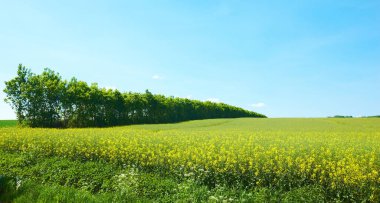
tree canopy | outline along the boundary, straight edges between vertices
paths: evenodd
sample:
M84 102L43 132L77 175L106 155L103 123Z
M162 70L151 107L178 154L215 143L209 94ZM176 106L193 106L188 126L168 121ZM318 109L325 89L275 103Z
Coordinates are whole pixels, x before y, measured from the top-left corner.
M168 123L199 119L222 118L253 117L267 117L264 115L222 103L205 102L183 98L167 97L162 95L154 94L147 90L143 93L126 92L98 87L97 83L89 84L83 81L78 81L75 77L68 81L62 79L60 75L52 70L47 68L38 76L20 64L18 68L16 77L6 82L4 91L6 95L5 101L14 109L19 123L25 125L32 127L100 127L133 124L150 123Z

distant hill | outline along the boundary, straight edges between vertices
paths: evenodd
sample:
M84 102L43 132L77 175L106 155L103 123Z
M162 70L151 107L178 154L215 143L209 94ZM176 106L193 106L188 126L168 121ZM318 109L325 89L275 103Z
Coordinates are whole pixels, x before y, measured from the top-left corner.
M336 116L328 117L329 118L353 118L353 116L349 116L339 115L334 115Z
M374 116L363 116L363 118L380 118L380 115L376 115Z
M338 115L334 115L336 116L330 116L327 118L380 118L380 115L370 116L362 116L358 117L348 116Z

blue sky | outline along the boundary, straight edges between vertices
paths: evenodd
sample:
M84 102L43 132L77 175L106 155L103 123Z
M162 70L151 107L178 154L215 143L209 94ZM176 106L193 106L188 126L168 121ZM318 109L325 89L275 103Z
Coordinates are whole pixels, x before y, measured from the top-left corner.
M89 83L96 82L101 86L127 91L143 92L146 88L154 93L203 100L219 101L262 113L272 117L324 117L338 114L359 116L380 114L380 1L376 0L359 1L355 0L333 1L318 0L302 1L221 1L215 0L177 1L154 0L149 1L60 1L0 1L0 88L4 90L4 81L14 78L19 62L39 74L46 66L60 73L66 80L74 76ZM0 92L0 119L10 119L15 118L13 111L3 100L5 94Z

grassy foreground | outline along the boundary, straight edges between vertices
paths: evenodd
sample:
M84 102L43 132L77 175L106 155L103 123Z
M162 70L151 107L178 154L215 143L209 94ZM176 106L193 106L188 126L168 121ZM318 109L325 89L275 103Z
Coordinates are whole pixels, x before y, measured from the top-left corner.
M143 125L109 128L67 129L37 129L10 127L0 128L0 201L29 202L128 202L132 201L185 202L279 202L356 202L361 201L380 202L380 118L336 119L246 119L221 119L185 122L177 124Z

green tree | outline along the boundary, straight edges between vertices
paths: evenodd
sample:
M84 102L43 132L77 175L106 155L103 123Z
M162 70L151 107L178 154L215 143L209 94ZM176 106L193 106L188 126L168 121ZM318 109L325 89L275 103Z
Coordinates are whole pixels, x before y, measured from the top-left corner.
M20 64L15 78L5 83L6 102L10 103L12 107L15 111L19 122L34 127L86 127L97 126L97 127L144 123L160 123L177 122L196 119L223 118L248 117L266 117L260 114L222 103L204 102L182 98L166 97L162 95L156 95L147 90L143 94L128 92L122 93L116 90L101 88L95 83L89 85L85 82L73 78L68 82L62 79L59 74L47 68L39 75L34 74Z
M72 78L68 83L66 88L65 97L63 103L65 114L64 112L67 127L85 127L89 125L89 118L90 116L88 112L89 95L90 89L86 82L80 81L79 82L76 78Z
M17 76L9 81L5 82L5 89L3 90L6 95L5 102L9 103L14 110L15 110L18 121L20 124L24 122L26 113L27 113L26 108L28 104L27 102L28 102L25 96L26 91L25 88L29 78L32 75L29 69L25 68L26 67L21 65L23 64L19 64L17 72Z
M35 75L33 74L28 77L28 81L24 85L24 96L23 98L26 104L25 107L26 114L25 115L25 122L29 125L33 127L58 127L62 125L61 122L62 99L64 96L65 87L65 83L58 74L51 70L46 68L41 75Z

